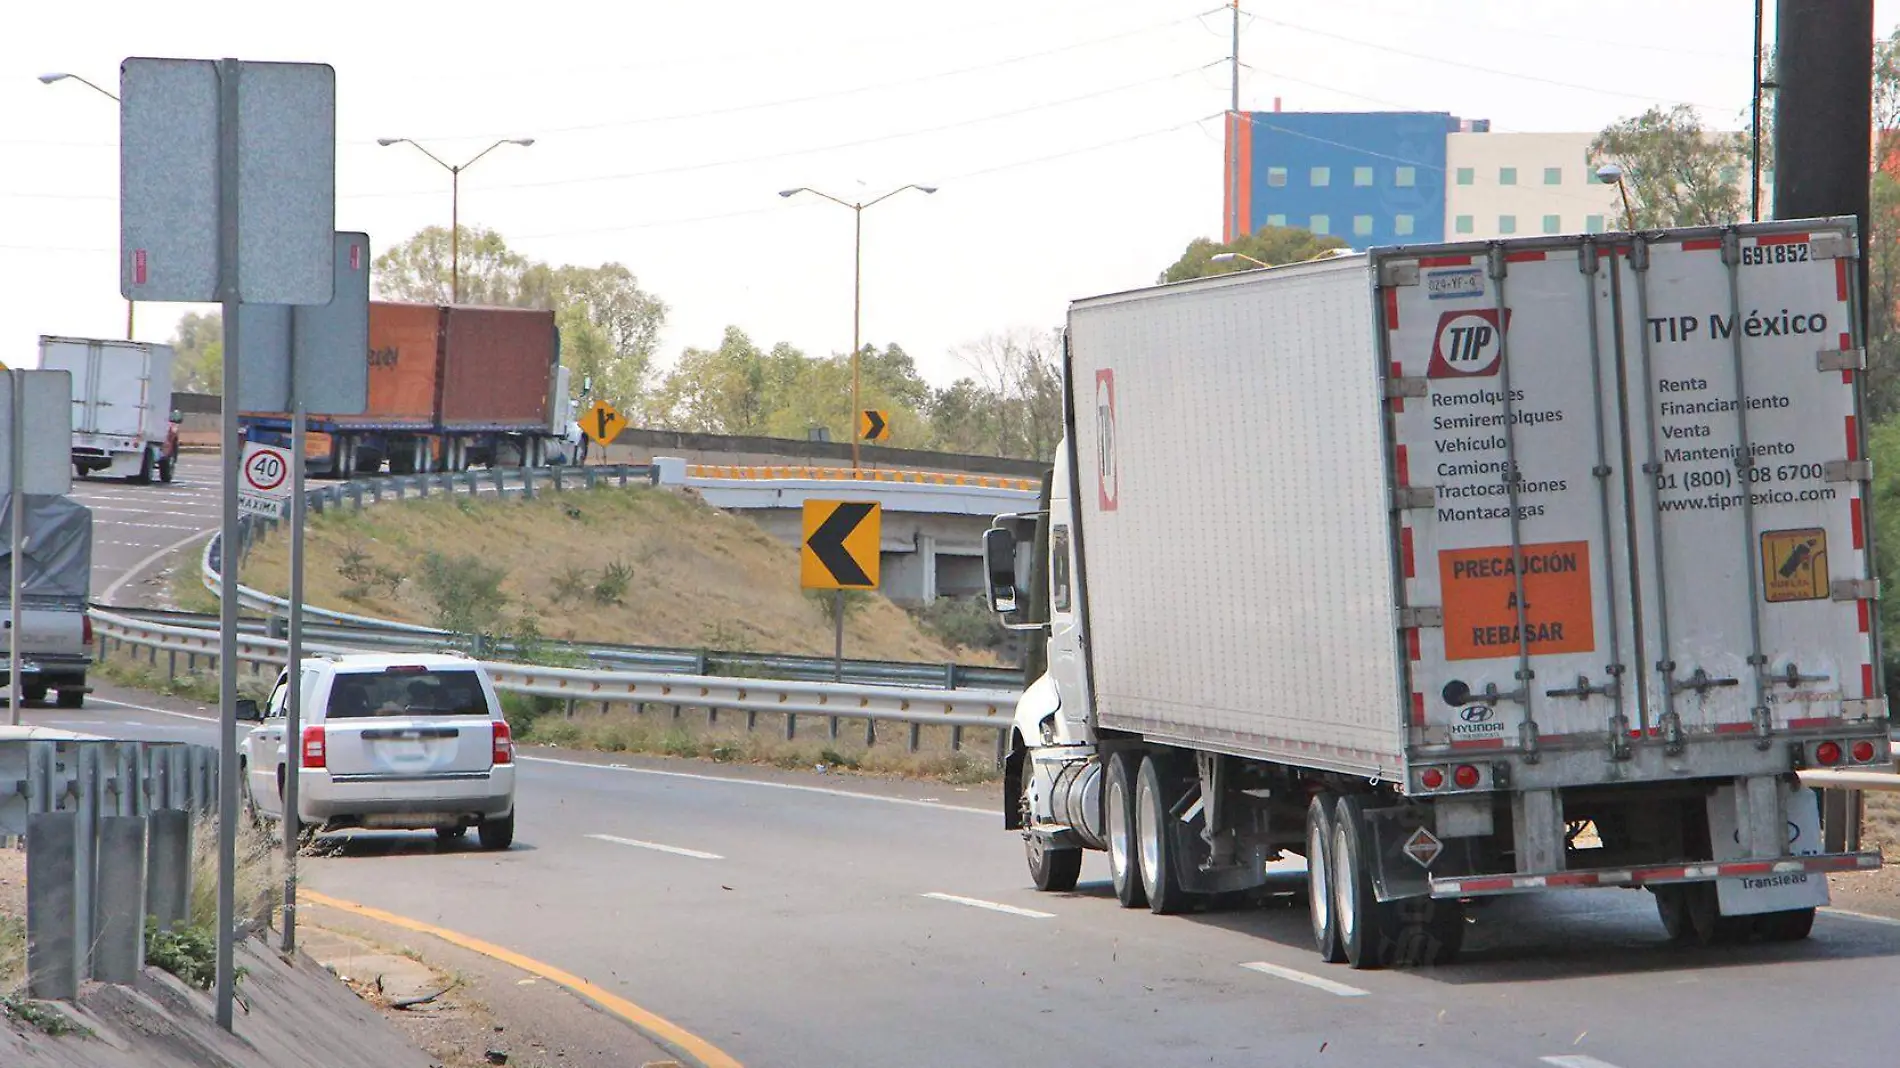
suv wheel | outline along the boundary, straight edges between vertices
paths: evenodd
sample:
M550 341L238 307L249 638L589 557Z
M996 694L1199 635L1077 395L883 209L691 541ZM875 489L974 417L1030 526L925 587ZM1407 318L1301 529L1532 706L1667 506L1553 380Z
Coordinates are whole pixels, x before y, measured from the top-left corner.
M513 841L515 818L512 812L504 817L483 819L478 831L480 843L483 848L491 850L504 850L510 847Z

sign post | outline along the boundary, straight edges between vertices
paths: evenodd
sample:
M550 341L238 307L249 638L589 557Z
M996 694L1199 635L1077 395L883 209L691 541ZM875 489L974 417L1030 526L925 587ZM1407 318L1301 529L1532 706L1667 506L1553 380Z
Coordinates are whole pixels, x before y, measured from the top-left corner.
M878 503L808 500L803 505L803 535L801 541L801 585L807 589L833 590L834 682L842 679L845 607L844 590L878 588L880 567L881 507Z
M239 789L236 708L240 489L243 467L239 420L246 363L254 359L244 343L243 304L329 304L334 294L336 72L324 64L134 58L121 64L121 295L136 301L220 302L223 328L222 503L219 551L221 586L218 888L215 977L216 1023L227 1032L233 1027L236 904L234 883Z

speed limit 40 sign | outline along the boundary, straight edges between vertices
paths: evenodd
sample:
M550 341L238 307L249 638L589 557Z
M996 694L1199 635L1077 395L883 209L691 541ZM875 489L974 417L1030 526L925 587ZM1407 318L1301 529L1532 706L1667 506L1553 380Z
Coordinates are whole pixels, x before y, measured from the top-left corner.
M240 511L281 519L291 492L291 455L287 449L246 441L242 457L239 488Z

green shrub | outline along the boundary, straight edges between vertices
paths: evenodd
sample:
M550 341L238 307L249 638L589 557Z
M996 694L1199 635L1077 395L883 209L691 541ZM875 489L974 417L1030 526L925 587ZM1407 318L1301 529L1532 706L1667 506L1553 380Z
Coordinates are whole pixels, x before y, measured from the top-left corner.
M506 570L471 556L449 556L431 551L423 557L419 579L424 592L434 604L434 622L443 629L462 634L491 633L500 621L508 600L500 585L507 577Z

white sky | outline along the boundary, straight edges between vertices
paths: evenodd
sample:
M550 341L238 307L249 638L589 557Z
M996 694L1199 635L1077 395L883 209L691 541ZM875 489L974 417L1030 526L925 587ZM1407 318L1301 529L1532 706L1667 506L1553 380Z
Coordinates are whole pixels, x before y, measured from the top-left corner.
M1217 0L967 0L957 5L861 0L666 2L662 0L324 4L93 0L87 3L11 4L0 40L0 361L31 364L38 334L122 337L125 312L117 288L117 122L112 103L74 81L40 85L38 73L72 71L117 92L117 65L127 55L330 62L339 75L338 229L367 231L377 252L449 217L448 175L407 146L377 148L377 136L411 136L455 163L500 137L536 137L533 148L500 148L463 176L462 222L498 229L518 251L556 263L624 262L671 307L661 360L739 324L763 345L784 339L815 355L850 347L852 215L820 200L781 201L776 190L807 184L852 200L912 182L940 184L935 197L909 192L864 212L864 338L905 345L934 382L965 371L951 349L993 330L1058 325L1070 298L1150 283L1191 237L1218 234L1228 15ZM1507 130L1590 131L1654 103L1694 102L1712 124L1731 127L1748 102L1752 6L1744 0L1328 0L1322 5L1250 0L1244 6L1242 107L1299 110L1441 109ZM184 305L140 305L138 337L166 341ZM1885 33L1900 15L1900 0L1877 0L1876 28Z

